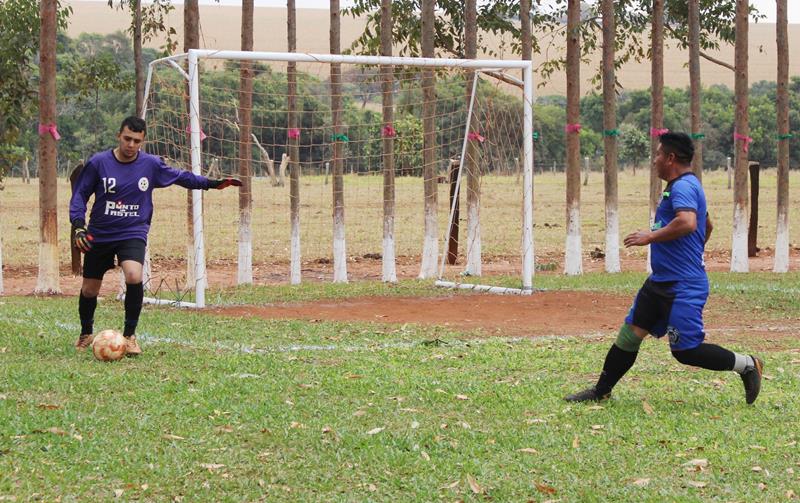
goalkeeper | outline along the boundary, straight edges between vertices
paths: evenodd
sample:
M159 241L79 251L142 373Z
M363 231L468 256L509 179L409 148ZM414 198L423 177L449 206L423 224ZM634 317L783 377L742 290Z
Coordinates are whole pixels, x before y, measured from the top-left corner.
M604 400L610 397L612 389L634 364L641 344L648 333L656 337L668 336L671 353L680 363L717 371L736 371L743 381L746 403L753 404L760 391L763 362L757 357L735 353L717 345L705 343L702 314L709 292L709 284L703 260L704 248L712 229L702 185L692 172L691 164L695 148L688 135L681 133L666 133L661 136L654 163L659 177L668 182L656 212L652 231L637 231L624 238L625 247L651 245L652 274L640 289L614 343L608 352L597 384L564 399L575 402Z
M126 285L124 306L125 315L123 335L127 338L127 355L136 356L142 352L135 335L143 299L142 273L147 239L153 212L152 194L154 189L176 184L187 189L221 189L231 186L241 186L241 181L231 178L211 179L167 166L161 158L140 151L146 136L146 122L138 117L127 117L121 124L116 148L93 155L78 176L70 203L70 217L73 245L84 253L83 277L79 299L80 334L75 346L80 351L89 346L93 338L93 319L104 274L114 267L115 256L124 274ZM85 219L88 201L93 194L94 200L88 226Z

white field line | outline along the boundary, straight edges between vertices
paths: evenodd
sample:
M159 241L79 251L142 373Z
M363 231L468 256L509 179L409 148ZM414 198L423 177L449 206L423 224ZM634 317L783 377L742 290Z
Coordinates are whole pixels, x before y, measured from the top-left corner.
M199 344L193 342L141 331L137 336L142 343L174 345L200 350L221 350L246 354L260 354L306 352L371 352L398 349L411 349L425 346L426 341L422 340L413 342L407 341L357 345L353 344L347 345L332 344L316 345L293 344L258 347L239 343L227 344L219 342L211 342ZM491 337L443 340L441 345L447 348L462 347L498 342L511 344L520 343L528 343L536 345L553 341L564 341L578 339L585 339L612 338L614 334L610 331L603 332L595 331L590 333L571 335L560 335L554 334L525 337L503 337L495 336ZM709 333L731 333L751 331L762 331L778 333L798 331L798 326L749 326L745 327L722 327L705 330ZM23 327L35 327L41 331L47 331L50 327L1 316L0 321ZM80 325L56 321L55 326L64 331L75 334L80 330Z

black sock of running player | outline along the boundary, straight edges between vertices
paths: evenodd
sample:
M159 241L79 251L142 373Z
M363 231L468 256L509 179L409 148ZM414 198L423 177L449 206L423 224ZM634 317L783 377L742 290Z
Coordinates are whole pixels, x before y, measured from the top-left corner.
M137 327L140 313L142 308L143 296L143 283L126 284L126 292L124 304L125 308L125 320L123 336L128 337L134 335Z
M81 335L93 334L93 318L97 303L97 297L85 297L81 290L79 297L79 315L81 326Z
M615 344L608 351L601 374L598 380L596 387L597 391L602 395L610 392L617 383L634 364L639 352L628 352L621 349Z
M736 354L731 351L717 345L711 344L703 343L695 348L681 351L673 351L672 354L682 364L694 366L710 370L719 371L734 370L734 366L736 362Z

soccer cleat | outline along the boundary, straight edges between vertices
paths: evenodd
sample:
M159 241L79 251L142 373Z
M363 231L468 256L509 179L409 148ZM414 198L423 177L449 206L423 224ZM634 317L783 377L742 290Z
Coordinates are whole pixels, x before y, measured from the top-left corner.
M94 338L94 334L81 334L75 344L76 351L82 352L92 344Z
M744 385L746 401L747 404L751 404L755 402L760 392L763 369L763 361L757 357L750 355L754 362L754 365L750 367L740 375Z
M126 356L133 357L140 355L143 352L136 340L136 335L131 336L126 338L127 347L126 350Z
M579 392L565 397L565 400L570 402L603 401L609 399L611 395L610 391L601 395L597 390L596 386L591 387Z

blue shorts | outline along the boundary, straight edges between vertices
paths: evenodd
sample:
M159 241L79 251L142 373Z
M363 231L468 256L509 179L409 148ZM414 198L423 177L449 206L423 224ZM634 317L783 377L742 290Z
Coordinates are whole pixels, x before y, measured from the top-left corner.
M648 278L638 293L624 322L646 330L655 337L668 336L671 350L676 351L692 349L701 344L705 337L702 313L708 297L709 289L708 279L684 281L655 282Z

